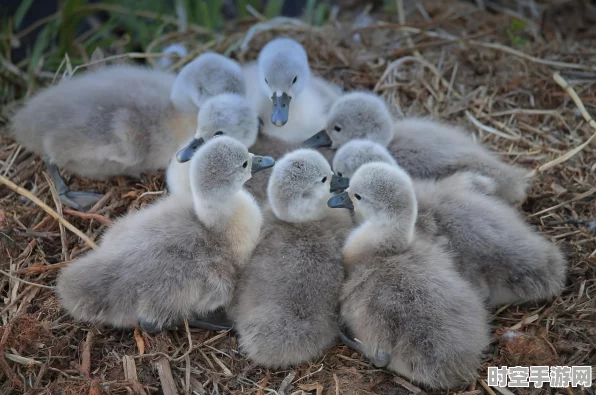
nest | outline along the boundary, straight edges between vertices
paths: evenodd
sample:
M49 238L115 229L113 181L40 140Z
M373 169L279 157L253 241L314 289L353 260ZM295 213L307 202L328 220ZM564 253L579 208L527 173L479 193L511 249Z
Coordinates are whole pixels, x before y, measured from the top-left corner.
M488 366L514 365L596 365L596 138L587 114L596 108L596 58L594 33L564 26L566 38L554 29L561 26L547 20L517 19L510 11L489 12L451 0L440 5L425 1L406 20L400 12L401 23L364 23L374 16L363 14L344 20L332 20L321 28L283 19L254 26L239 24L230 31L205 43L201 28L157 38L153 46L159 48L178 40L193 46L189 58L207 50L219 51L242 61L253 60L266 42L279 34L295 38L306 46L314 72L348 90L373 89L386 99L396 116L427 115L467 127L481 143L499 153L504 161L519 164L535 175L528 197L519 207L528 222L565 252L569 263L569 279L563 295L542 303L503 307L492 313L493 341L485 353L476 386L455 389L469 394L494 393L486 384ZM62 311L52 289L59 269L92 248L113 219L160 199L165 187L163 173L150 175L142 181L120 177L100 183L71 176L68 182L73 189L98 191L106 195L88 214L60 207L44 173L43 160L24 151L8 136L0 142L0 175L14 184L12 188L0 187L0 292L4 302L0 311L0 393L117 394L142 393L299 394L381 394L423 393L422 389L386 371L375 369L366 359L341 345L331 348L318 360L286 370L268 370L254 365L240 354L236 338L230 333L217 333L185 328L156 335L92 326L75 322ZM118 54L104 59L156 61L152 54ZM31 190L45 208L24 198ZM189 59L181 59L171 66L176 70ZM511 28L520 20L525 24L522 30ZM578 94L574 101L570 95L572 88ZM582 101L586 111L577 110ZM535 391L520 388L519 393Z

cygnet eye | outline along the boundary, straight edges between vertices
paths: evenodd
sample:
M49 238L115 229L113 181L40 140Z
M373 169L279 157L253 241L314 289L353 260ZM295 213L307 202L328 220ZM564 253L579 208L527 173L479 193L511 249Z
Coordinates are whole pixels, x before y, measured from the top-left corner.
M245 161L242 166L243 168L247 168L248 164L248 161Z
M327 177L325 177L320 181L323 183L325 183L327 179Z
M335 173L340 177L343 177L342 173L340 172Z
M340 132L341 131L341 127L340 127L336 125L334 128L334 129L336 132Z
M213 135L215 136L219 136L224 135L224 132L222 131L218 131Z
M265 79L266 84L269 84L267 79L265 77L264 81Z
M299 77L295 76L292 82L292 84L295 84L297 80L297 78Z
M361 196L357 194L354 195L357 200L361 200Z

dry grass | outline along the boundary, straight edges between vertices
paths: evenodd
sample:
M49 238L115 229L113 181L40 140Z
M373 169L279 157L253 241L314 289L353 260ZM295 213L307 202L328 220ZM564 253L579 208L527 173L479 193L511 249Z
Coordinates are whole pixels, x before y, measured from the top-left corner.
M528 43L516 49L508 32L512 17L501 12L489 13L454 1L440 7L433 2L424 2L424 8L407 16L407 25L392 23L353 29L350 21L332 22L320 29L301 25L272 26L243 43L248 27L238 26L235 31L208 44L210 48L244 60L254 59L263 43L279 33L296 37L306 46L315 72L343 86L346 90L375 88L389 102L397 115L426 114L466 126L480 141L500 153L503 159L537 171L528 199L519 207L537 230L564 250L569 260L569 279L564 295L546 303L501 308L493 314L494 341L485 353L478 380L485 379L488 365L596 365L596 144L590 143L565 162L551 167L545 165L587 141L595 132L582 117L566 92L552 78L556 71L576 90L589 113L596 114L596 36L593 30L582 33L575 29L580 23L561 25L561 20L527 21L525 31L515 33ZM96 243L110 220L159 199L164 188L163 173L143 181L121 178L99 183L70 176L73 188L97 190L107 195L87 216L63 209L60 223L38 206L28 204L9 188L0 187L0 270L0 290L4 303L0 308L0 393L56 393L75 394L178 393L293 394L308 393L325 394L400 394L422 390L387 372L373 368L365 359L341 345L331 349L320 360L285 371L273 371L254 366L239 353L237 340L229 332L220 334L185 328L154 336L75 323L61 310L53 291L36 285L54 286L58 269L89 249L91 245L61 225L70 224ZM39 158L26 153L8 137L0 143L0 174L25 189L35 188L35 195L58 213ZM482 383L460 391L475 395L486 391ZM191 44L196 38L192 32L183 37ZM569 388L566 393L586 392ZM568 35L562 38L556 28ZM193 46L200 52L206 46Z

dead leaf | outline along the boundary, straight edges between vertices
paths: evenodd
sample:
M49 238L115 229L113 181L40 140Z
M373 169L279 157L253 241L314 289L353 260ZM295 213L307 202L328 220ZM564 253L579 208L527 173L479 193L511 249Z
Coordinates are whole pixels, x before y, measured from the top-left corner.
M134 332L134 336L137 346L139 353L139 355L144 355L145 351L145 343L139 329L139 327L135 327Z
M323 387L320 383L316 382L317 383L307 384L299 384L299 387L301 390L308 391L316 390L316 395L322 395L323 393Z
M126 193L121 195L121 199L128 198L128 197L133 198L135 198L139 196L139 191L135 190L132 190Z
M562 194L567 192L567 189L558 184L553 182L551 185L551 189L558 195Z
M91 359L90 354L93 342L93 332L88 330L85 343L83 345L81 361L82 361L79 370L84 377L88 378L90 377Z
M264 393L263 389L265 389L266 389L269 381L270 377L269 375L265 376L258 384L262 389L259 389L256 394L257 395L264 395Z
M96 378L92 380L89 391L89 395L101 395L102 392L100 388L100 380Z

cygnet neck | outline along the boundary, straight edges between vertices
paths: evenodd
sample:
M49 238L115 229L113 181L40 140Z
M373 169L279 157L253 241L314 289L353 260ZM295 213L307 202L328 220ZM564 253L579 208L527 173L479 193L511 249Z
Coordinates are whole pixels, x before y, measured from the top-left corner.
M232 193L212 198L206 198L193 187L193 192L192 190L195 211L200 221L207 227L213 229L226 228L228 224L232 221L235 214L238 208L244 201L246 193L242 188Z
M333 209L327 207L326 203L327 200L319 202L319 204L316 208L316 210L305 212L304 209L297 213L295 212L291 213L287 212L291 210L281 211L277 209L278 205L270 201L270 207L273 212L278 219L285 222L290 223L298 224L310 222L321 221L334 214Z
M359 233L361 237L368 239L370 244L374 245L379 252L395 253L403 251L409 248L414 239L416 218L416 208L409 210L390 217L391 220L378 221L370 220L365 220L355 232Z

